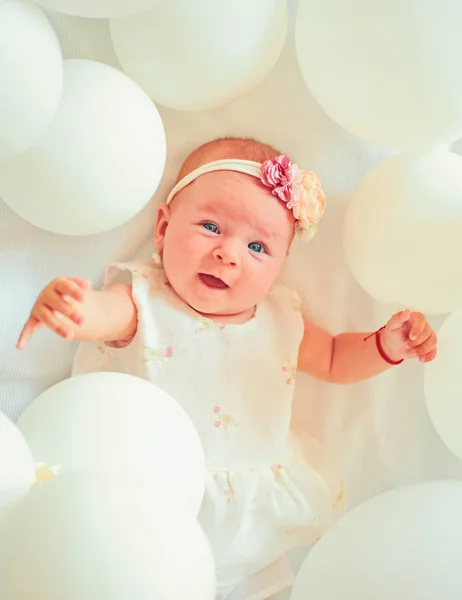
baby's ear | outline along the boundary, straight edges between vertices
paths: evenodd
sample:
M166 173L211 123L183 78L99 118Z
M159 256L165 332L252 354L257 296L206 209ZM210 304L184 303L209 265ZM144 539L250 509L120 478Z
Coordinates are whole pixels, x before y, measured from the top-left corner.
M155 231L155 241L154 239L155 246L158 252L162 252L163 248L165 235L168 225L171 213L169 206L163 204L159 206L157 211Z

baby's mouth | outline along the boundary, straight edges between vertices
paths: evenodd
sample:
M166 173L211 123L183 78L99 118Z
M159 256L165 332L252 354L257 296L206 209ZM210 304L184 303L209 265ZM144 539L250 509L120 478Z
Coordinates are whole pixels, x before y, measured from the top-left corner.
M208 287L214 289L226 289L229 287L225 282L218 278L214 276L209 274L199 273L199 278L202 283Z

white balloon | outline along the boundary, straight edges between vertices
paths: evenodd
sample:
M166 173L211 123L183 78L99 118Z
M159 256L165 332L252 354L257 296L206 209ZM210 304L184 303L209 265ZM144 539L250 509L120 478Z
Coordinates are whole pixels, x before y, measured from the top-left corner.
M455 273L458 257L462 256L462 157L447 152L435 151L428 153L406 153L398 154L380 164L367 175L354 192L347 209L344 227L344 246L348 263L355 278L372 297L381 302L397 304L429 313L447 313L462 306L462 278Z
M346 515L317 543L300 569L292 591L291 600L389 600L393 599L420 600L458 600L462 597L462 572L460 568L460 557L462 553L462 520L459 515L462 502L462 481L427 482L426 483L396 489L369 500Z
M27 493L36 480L35 466L32 454L24 438L18 429L4 414L0 412L0 511L13 503L18 501Z
M42 12L30 3L17 0L0 0L0 80L1 84L0 101L0 161L8 160L34 145L50 123L58 107L62 91L63 75L63 62L58 39L52 27Z
M363 0L302 0L296 24L296 50L302 74L311 93L327 114L341 126L350 132L369 141L394 148L412 149L443 144L462 136L462 37L459 32L462 19L462 3L452 0L427 0L423 9L421 0L389 0L382 2Z
M118 70L97 62L82 60L70 60L64 62L64 87L62 99L56 115L44 135L34 147L12 161L0 165L0 196L20 216L34 225L56 233L72 235L88 235L110 230L130 220L149 202L161 179L166 159L166 145L164 128L156 107L142 89Z
M124 70L146 90L155 101L178 110L191 110L208 109L222 105L258 85L272 69L281 53L287 29L287 8L285 0L230 0L218 3L214 0L194 0L194 2L169 3L151 12L111 21L110 26L115 51Z
M18 426L28 443L37 462L59 467L61 472L125 466L139 473L154 476L177 496L190 514L197 515L202 502L205 486L205 459L202 444L196 429L187 415L177 402L166 393L148 381L126 374L105 372L81 375L65 380L47 390L29 405L19 418Z
M205 535L195 519L184 516L179 505L153 482L150 483L122 470L117 472L84 472L63 474L48 482L35 487L26 499L12 510L5 527L4 540L7 550L5 561L7 600L126 600L130 598L138 600L213 600L215 588L213 558Z
M462 459L462 357L460 346L462 335L462 310L450 314L438 332L438 354L435 360L425 365L425 393L427 409L436 431L447 446L458 458Z
M55 10L75 16L91 18L108 18L119 17L128 15L143 11L147 11L163 3L172 0L39 0L42 5Z

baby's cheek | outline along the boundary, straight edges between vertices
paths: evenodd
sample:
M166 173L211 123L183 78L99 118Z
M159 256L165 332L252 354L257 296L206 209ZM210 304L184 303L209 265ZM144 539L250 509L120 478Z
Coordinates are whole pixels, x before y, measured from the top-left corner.
M271 291L277 280L281 272L284 262L285 261L279 262L274 261L268 268L265 273L265 282L267 286L268 291Z
M178 229L172 231L166 245L168 251L172 254L180 254L185 253L192 248L193 244L193 236L189 234L183 230Z
M252 290L255 295L259 297L265 295L270 292L274 284L277 274L277 272L268 265L259 265L259 269L254 269L248 274L247 278L249 291Z
M211 236L204 235L200 233L187 236L184 241L183 251L189 253L191 259L197 259L207 255L212 254L214 246L214 238Z

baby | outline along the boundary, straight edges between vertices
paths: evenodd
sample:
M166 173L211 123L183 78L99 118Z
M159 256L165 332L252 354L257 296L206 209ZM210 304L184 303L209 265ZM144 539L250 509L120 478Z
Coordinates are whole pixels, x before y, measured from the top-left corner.
M325 197L316 175L299 167L271 147L253 140L228 138L211 142L195 150L185 161L174 188L158 210L155 237L156 254L153 261L113 265L108 271L103 291L92 291L87 280L62 277L50 283L41 293L19 338L17 349L23 349L36 331L45 326L66 339L82 340L72 374L106 370L127 372L150 380L175 398L189 414L203 441L208 469L205 497L199 519L214 549L220 598L243 600L266 598L292 584L292 576L282 558L292 547L312 545L342 510L342 485L317 444L290 424L296 369L331 383L352 383L374 376L407 358L416 357L424 363L436 356L436 336L423 315L406 310L392 316L388 323L376 333L346 333L334 336L314 325L302 313L298 294L276 283L295 236L310 240L325 208ZM122 274L129 275L129 283L119 280Z

